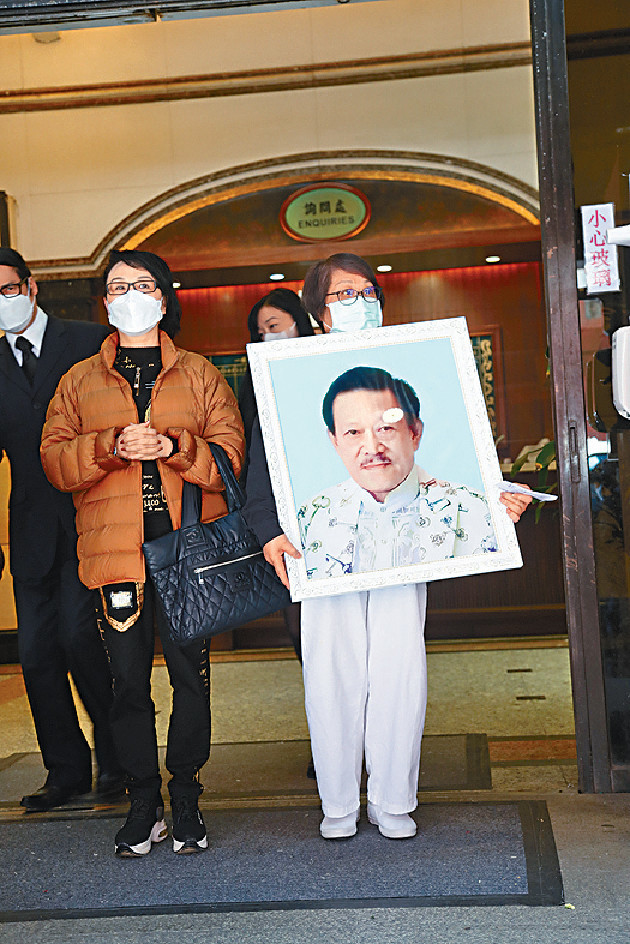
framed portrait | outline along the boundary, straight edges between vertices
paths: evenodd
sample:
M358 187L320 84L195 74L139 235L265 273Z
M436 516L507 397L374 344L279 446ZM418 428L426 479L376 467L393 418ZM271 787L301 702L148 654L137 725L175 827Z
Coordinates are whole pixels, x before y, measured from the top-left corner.
M519 567L523 565L514 527L499 499L502 476L465 317L346 333L247 345L271 481L282 528L303 556L298 561L286 557L293 600L413 582L422 582Z

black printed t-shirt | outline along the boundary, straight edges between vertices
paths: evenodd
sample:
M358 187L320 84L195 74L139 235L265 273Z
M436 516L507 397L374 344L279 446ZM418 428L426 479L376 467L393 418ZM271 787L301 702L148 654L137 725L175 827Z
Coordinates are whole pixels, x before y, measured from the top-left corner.
M159 346L144 348L131 348L119 347L114 362L114 367L131 386L132 394L137 407L139 422L150 421L151 395L157 377L161 370L161 350ZM171 530L170 518L157 463L153 460L144 460L142 464L142 481L143 509L145 524L145 537Z

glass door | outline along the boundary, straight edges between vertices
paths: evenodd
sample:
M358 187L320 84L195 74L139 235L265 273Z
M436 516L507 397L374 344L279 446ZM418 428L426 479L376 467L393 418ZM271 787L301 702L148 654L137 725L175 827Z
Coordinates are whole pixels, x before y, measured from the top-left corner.
M616 411L612 395L612 340L615 332L629 322L630 247L602 246L607 258L618 252L621 289L609 292L605 283L595 290L578 289L579 317L586 410L586 448L593 531L596 589L612 788L616 790L630 790L630 422ZM613 203L616 227L630 223L630 101L628 87L630 14L626 4L611 3L596 11L582 0L565 0L571 145L576 216L576 249L578 284L582 286L581 267L593 243L589 233L583 246L580 207Z

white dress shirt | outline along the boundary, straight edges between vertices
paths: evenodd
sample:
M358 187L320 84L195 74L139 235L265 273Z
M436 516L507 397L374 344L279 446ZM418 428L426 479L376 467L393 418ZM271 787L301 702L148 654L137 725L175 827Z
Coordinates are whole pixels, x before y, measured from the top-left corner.
M38 307L35 318L32 323L26 330L19 334L11 332L5 332L6 339L16 360L20 367L22 366L23 356L22 351L16 348L16 342L19 337L25 337L31 344L33 349L33 353L36 357L40 356L44 336L47 324L48 318L47 314Z

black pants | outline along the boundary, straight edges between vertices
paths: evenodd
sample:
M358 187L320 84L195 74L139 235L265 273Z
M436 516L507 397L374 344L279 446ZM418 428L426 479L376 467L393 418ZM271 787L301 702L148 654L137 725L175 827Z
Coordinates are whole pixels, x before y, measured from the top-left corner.
M115 773L118 768L110 727L109 715L112 703L112 680L98 632L94 611L96 595L79 582L77 559L65 534L59 533L54 566L49 574L36 581L14 580L14 591L18 621L18 648L26 689L44 764L49 771L48 782L57 786L91 786L92 769L90 748L81 730L68 678L69 671L93 724L96 761L101 772Z
M173 778L173 783L189 784L209 757L210 739L209 667L207 646L203 642L180 648L171 642L165 617L155 598L154 586L148 580L145 586L145 600L140 617L134 625L122 632L116 631L101 617L102 634L114 679L114 699L111 714L111 723L118 759L130 782L131 793L154 795L161 787L155 719L155 708L151 695L151 673L154 650L154 616L156 620L173 694L167 741L166 766Z
M293 645L298 660L302 663L301 639L300 630L300 621L301 607L299 602L289 604L283 611L283 615L285 627Z

